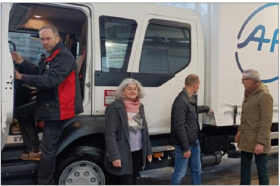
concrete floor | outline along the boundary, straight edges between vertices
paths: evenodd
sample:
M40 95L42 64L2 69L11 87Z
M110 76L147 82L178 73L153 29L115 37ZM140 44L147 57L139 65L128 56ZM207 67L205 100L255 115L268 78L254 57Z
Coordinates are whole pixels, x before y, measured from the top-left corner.
M239 185L240 169L240 159L230 159L223 157L221 164L217 166L205 168L202 171L202 185ZM169 167L165 168L147 171L141 172L142 178L137 179L137 185L170 185L171 176L174 168ZM270 185L279 185L278 169L279 165L278 153L274 154L268 156L268 164L270 175ZM2 180L1 184L6 185L32 185L37 184L36 178L34 175L24 176L24 177L11 180ZM253 159L252 168L252 180L251 185L258 185L258 180L256 166ZM183 178L181 184L184 185L191 185L190 178L189 174Z
M240 175L240 159L229 159L225 157L222 160L221 164L217 166L205 168L202 171L202 185L239 185ZM137 185L170 185L171 176L174 168L163 168L161 169L153 170L141 172L142 178L137 180ZM278 153L276 154L272 154L268 156L268 164L270 175L270 185L279 185L278 167L279 163L278 158ZM252 166L252 180L251 185L258 185L258 179L256 165L253 159ZM181 184L184 185L191 185L190 178L189 174L183 178Z

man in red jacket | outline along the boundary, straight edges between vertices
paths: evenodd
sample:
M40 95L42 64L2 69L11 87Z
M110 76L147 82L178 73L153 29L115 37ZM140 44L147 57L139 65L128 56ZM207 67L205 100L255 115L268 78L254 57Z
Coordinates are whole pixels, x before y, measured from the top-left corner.
M44 62L40 63L38 67L25 60L17 53L12 53L12 57L21 73L16 70L15 73L15 79L20 80L26 83L37 88L36 102L36 106L29 105L29 109L25 109L24 114L19 112L18 113L18 117L22 133L28 133L22 135L25 144L29 145L30 152L26 154L21 155L21 159L30 159L33 157L38 158L38 150L40 149L42 156L38 168L38 184L55 184L53 177L55 169L56 155L58 148L58 141L63 129L64 124L70 119L83 111L81 94L76 63L75 59L68 49L62 46L58 32L56 28L52 26L45 26L38 30L42 45L46 51L50 54ZM34 124L34 120L27 119L27 116L31 116L35 114L34 118L37 121L43 120L45 124L41 143L39 149L39 141L37 132Z

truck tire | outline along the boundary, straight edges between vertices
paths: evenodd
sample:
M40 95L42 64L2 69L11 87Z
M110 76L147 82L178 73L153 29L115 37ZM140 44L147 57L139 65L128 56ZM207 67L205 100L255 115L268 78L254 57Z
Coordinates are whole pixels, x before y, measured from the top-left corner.
M103 165L104 163L104 152L96 147L88 146L80 146L71 149L66 152L57 160L56 179L59 185L97 185L95 184L101 185L105 185L105 179L109 177L105 170Z

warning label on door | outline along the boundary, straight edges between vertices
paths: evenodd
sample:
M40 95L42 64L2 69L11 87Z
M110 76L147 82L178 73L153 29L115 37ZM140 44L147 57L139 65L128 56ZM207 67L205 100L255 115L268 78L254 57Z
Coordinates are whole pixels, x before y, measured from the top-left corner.
M107 106L115 100L114 94L115 92L115 90L105 90L104 93L104 106Z

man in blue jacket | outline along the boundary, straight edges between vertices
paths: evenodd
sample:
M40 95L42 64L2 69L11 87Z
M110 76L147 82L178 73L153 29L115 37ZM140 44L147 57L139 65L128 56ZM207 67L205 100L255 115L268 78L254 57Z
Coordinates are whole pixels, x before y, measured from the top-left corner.
M200 145L199 141L200 135L200 129L198 119L198 113L206 112L213 113L208 106L197 106L196 100L192 97L197 93L200 85L200 81L197 75L191 74L186 77L185 82L185 86L176 98L174 102L172 107L171 120L171 139L173 144L175 148L175 165L173 174L171 180L171 185L180 185L181 179L185 176L188 164L188 160L191 170L191 183L194 185L201 185L201 172L200 149Z
M50 54L44 62L40 63L38 67L25 60L17 53L12 53L13 60L19 68L21 73L16 70L15 73L15 79L20 80L28 84L37 88L36 106L31 104L25 110L25 114L21 114L20 111L18 117L21 129L20 131L28 133L22 135L25 144L28 145L29 153L21 155L21 158L28 160L33 158L33 160L40 160L38 168L38 184L54 184L54 180L53 177L55 169L56 155L58 148L58 141L63 129L64 124L70 119L83 111L82 101L76 62L72 54L62 45L57 29L52 26L44 26L39 30L39 34L42 45L46 51ZM43 120L45 124L41 143L39 149L39 141L37 132L34 124L34 120L26 119L26 116L30 116L35 113L34 119L38 121ZM40 149L42 156L40 159L38 151Z

